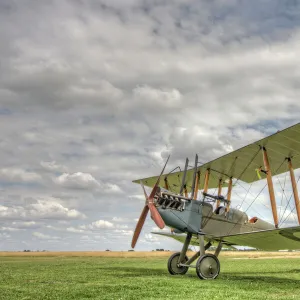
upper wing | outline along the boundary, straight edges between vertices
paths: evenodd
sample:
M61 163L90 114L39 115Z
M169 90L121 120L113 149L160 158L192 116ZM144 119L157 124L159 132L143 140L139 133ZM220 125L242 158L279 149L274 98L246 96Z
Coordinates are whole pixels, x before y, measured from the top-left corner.
M226 243L235 246L235 245L242 246L247 246L255 248L262 250L293 250L300 249L300 226L287 228L277 229L239 234L220 237L219 238Z
M287 157L293 157L293 165L294 169L300 168L300 123L297 124L258 141L204 164L197 169L201 172L200 179L200 186L204 186L204 174L206 169L209 169L219 176L210 176L209 184L209 188L214 188L218 186L220 174L223 174L223 178L229 177L237 178L242 181L249 183L259 180L255 170L263 166L263 156L259 151L261 147L265 147L267 150L272 169L272 174L275 175L283 173L287 171L287 164L283 163ZM183 171L169 174L167 177L170 190L174 192L179 193ZM141 180L145 186L153 187L158 177L157 175L149 178L139 179L132 182L139 183ZM190 191L192 183L194 169L187 170L186 180L187 190ZM164 187L164 176L162 176L159 185ZM265 174L261 172L261 178L265 178Z

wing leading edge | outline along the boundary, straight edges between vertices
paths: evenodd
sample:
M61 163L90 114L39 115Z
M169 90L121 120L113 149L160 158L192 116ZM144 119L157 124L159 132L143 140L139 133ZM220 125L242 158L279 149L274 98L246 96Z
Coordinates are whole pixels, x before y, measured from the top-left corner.
M234 235L209 237L213 243L222 240L224 244L232 246L246 246L255 248L261 250L269 251L288 250L296 250L300 249L300 226L296 226L298 227L293 227L260 231L246 233L236 234ZM177 234L161 233L153 232L154 234L158 234L172 238L178 241L183 243L185 239L186 235L184 234ZM191 244L198 246L198 241L196 237L192 240Z
M284 163L287 157L292 157L294 169L300 168L300 143L299 139L300 131L300 123L292 126L265 138L248 145L202 165L197 168L200 173L200 186L204 186L204 173L209 168L214 175L210 177L208 188L214 188L218 187L220 176L225 180L231 177L249 183L266 178L266 176L262 171L258 177L257 170L264 166L263 160L263 156L260 152L261 147L265 147L267 150L272 169L272 176L277 175L288 171L287 164ZM183 172L182 171L172 173L167 175L168 184L172 192L179 193ZM132 181L139 184L142 181L145 186L153 187L158 177L158 176L149 177ZM188 192L190 192L192 184L194 169L189 169L186 175L186 184ZM159 185L164 187L164 176L162 176ZM228 186L225 181L223 186Z
M296 226L298 227L293 227L277 229L262 231L252 232L226 236L218 237L224 242L232 245L241 246L247 246L255 248L262 250L272 251L281 250L296 250L300 249L300 226Z

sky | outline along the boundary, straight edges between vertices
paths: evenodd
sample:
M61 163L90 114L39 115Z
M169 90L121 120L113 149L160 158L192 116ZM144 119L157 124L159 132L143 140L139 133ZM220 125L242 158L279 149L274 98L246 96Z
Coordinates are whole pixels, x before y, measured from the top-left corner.
M216 1L184 0L73 0L32 1L0 0L0 251L45 250L128 250L136 223L144 204L142 189L131 180L159 174L168 155L172 155L166 171L178 166L183 167L185 158L193 159L197 152L200 162L206 162L298 122L300 110L300 42L300 2L291 0ZM149 216L135 249L140 250L164 249L179 250L182 246L178 243L150 233L157 228ZM272 220L267 193L262 193L253 206L240 207L249 214ZM296 225L292 205L283 213L286 199L277 188L277 202L282 216L287 219L285 225ZM233 193L232 206L239 207L241 197ZM253 192L258 191L264 183L258 183ZM286 177L282 176L278 180L284 181ZM291 192L287 187L288 199Z

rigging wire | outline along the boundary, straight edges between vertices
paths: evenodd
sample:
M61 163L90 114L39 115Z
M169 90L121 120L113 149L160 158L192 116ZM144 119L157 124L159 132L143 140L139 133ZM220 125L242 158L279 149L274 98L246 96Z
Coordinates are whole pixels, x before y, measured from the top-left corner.
M257 152L254 155L250 161L246 166L242 172L237 179L235 183L236 185L240 179L243 175L254 160L260 151L261 149L259 148ZM228 193L229 191L227 189L226 199L228 195ZM237 159L237 156L234 162L235 164L236 159Z
M280 219L279 223L281 222L286 211L286 210L288 207L288 205L291 210L292 211L293 211L295 207L293 209L290 204L290 203L292 196L292 194L289 199L289 201L285 193L283 188L282 188L281 181L280 183L279 178L277 178L277 179L283 191L283 193L286 199L287 203L287 204L285 208L284 212ZM297 221L294 215L293 214L295 222L297 222Z
M242 202L243 203L238 205L241 209L242 207L243 204L249 205L248 202L245 201L246 197L247 199L247 194L246 194ZM252 210L256 213L254 214L256 214L263 218L263 216L255 209ZM236 192L234 193L238 196L239 196ZM249 191L251 187L252 186L250 186Z
M287 202L287 205L286 206L283 214L280 218L280 219L278 224L278 226L281 221L285 213L288 206L291 210L292 212L293 210L293 209L290 205L290 201L292 197L292 195L291 195L289 200L288 200L283 188L282 187L281 183L278 177L277 176L277 181L278 181L282 190ZM272 162L272 158L269 158L270 162L271 162L270 166L272 174L274 169L271 167L273 166ZM276 171L274 173L276 176L277 171L280 169L284 162L276 169ZM295 217L294 215L294 220L297 222L295 218ZM284 161L287 159L286 157ZM286 167L286 171L287 173L287 169Z
M282 193L282 195L280 205L279 215L280 217L279 224L281 221L282 217L281 212L282 208L283 200L284 193ZM284 182L283 191L284 191L286 183L287 172L285 175Z
M283 224L286 219L282 222L282 220L284 217L284 215L287 209L287 207L288 205L291 209L291 205L290 207L289 204L292 198L293 194L292 193L288 201L287 199L286 199L288 202L282 215L280 219L279 223ZM296 184L298 184L298 182L300 178L300 177L299 177ZM295 206L293 209L292 208L290 214L295 208ZM294 215L294 218L297 224L297 221Z
M220 179L216 177L213 173L212 171L210 174L216 181L217 181ZM212 196L213 194L214 196L217 192L218 188L214 188Z
M248 207L244 212L246 213L253 204L263 191L267 185L267 183L266 183L263 188L262 188L258 194L253 200ZM242 216L235 224L232 228L228 233L228 235L229 235L238 223L239 223L242 218ZM275 172L276 173L281 167L285 161L285 159L284 159L280 166L279 166Z
M255 197L251 192L250 194L250 190L253 184L254 180L257 175L255 173L255 175L250 186L248 190L242 185L238 182L238 183L250 196ZM269 208L269 207L263 203L260 203L267 208L268 210Z
M295 206L290 212L288 216L281 222L281 225L287 220L291 213L293 213L293 212L295 208ZM300 175L297 180L297 185L300 179ZM291 200L292 196L291 194L289 201ZM295 216L294 217L295 219Z
M241 208L243 204L246 203L247 205L249 204L245 202L247 201L245 201L249 193L250 195L250 196L254 197L250 192L251 189L253 185L253 183L255 179L256 175L257 176L256 173L253 177L252 181L248 189L248 190L242 185L238 182L236 183L238 184L242 187L243 187L246 192L246 193L240 205ZM261 215L258 211L257 213L261 216ZM235 194L237 194L236 191L235 192L234 190Z

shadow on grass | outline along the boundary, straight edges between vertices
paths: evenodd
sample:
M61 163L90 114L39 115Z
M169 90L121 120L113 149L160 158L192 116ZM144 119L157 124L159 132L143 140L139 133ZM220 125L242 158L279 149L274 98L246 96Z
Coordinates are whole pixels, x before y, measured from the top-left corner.
M268 274L279 274L277 275L283 274L300 273L300 269L295 269L293 270L288 270L285 272L266 272L265 275L261 275L257 272L247 272L243 273L241 272L237 272L231 273L221 272L217 281L230 280L234 282L248 282L262 284L282 284L286 286L288 284L295 285L300 283L300 279L283 278L275 276L268 276ZM188 277L189 280L199 280L195 272L193 272L194 269L190 270L186 275L171 276L168 272L167 269L155 269L149 268L131 267L126 267L122 266L118 267L116 271L110 267L103 267L99 268L106 272L109 270L112 270L114 278L118 277L121 278L128 277L126 278L143 277L152 277L156 276L160 277L162 276L167 277L172 276L171 277L180 279Z
M271 276L268 276L260 275L256 273L256 276L248 276L248 272L247 271L244 275L240 273L222 273L219 279L229 281L227 280L231 280L234 282L238 282L236 281L243 282L248 282L262 284L278 284L277 287L280 287L280 284L283 284L285 289L286 288L286 284L296 285L295 284L299 285L300 281L300 279L283 278ZM276 273L280 276L281 272ZM285 273L289 273L291 272L287 272Z
M292 270L288 269L284 271L283 270L277 271L265 271L261 273L268 275L266 274L287 274L296 273L300 273L300 269L294 269ZM245 275L249 274L258 274L261 272L255 271L247 271L243 272L242 270L239 272L234 272L226 273L227 274L235 275L237 276L245 274ZM224 271L224 273L222 272L224 275L225 273Z
M134 277L143 276L143 277L148 276L153 276L157 275L160 276L168 274L168 271L166 270L161 269L143 268L136 267L134 266L130 267L118 266L113 269L118 271L115 274L114 272L114 277L124 277L124 273L126 273L126 276L130 277ZM97 269L100 270L105 270L106 273L108 270L112 270L112 267L101 267Z

